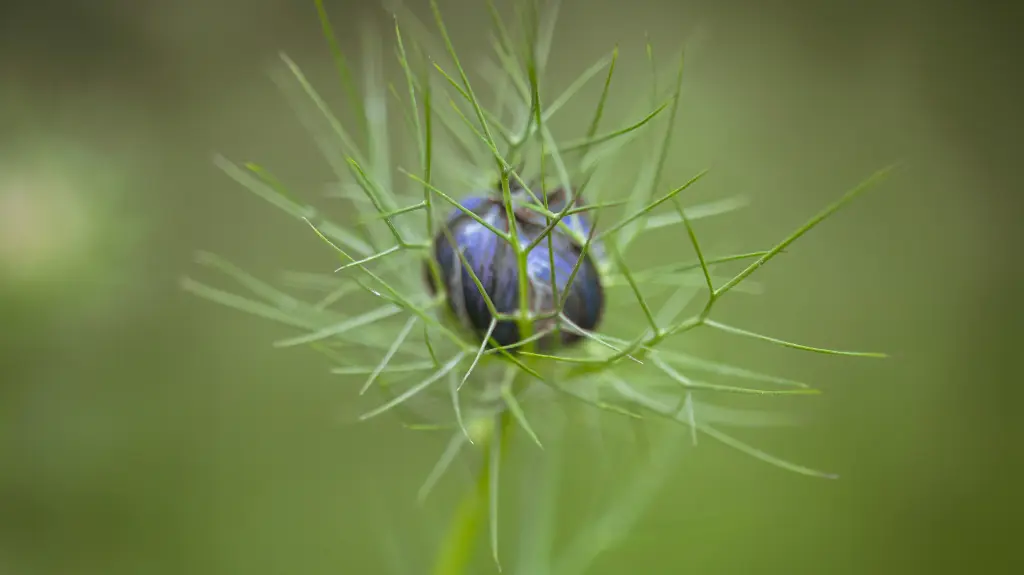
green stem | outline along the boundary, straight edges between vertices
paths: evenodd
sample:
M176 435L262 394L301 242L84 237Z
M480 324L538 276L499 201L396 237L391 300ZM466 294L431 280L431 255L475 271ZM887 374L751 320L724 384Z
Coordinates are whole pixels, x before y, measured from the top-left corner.
M482 469L475 488L466 493L456 510L446 536L443 541L434 566L433 575L461 575L466 572L476 543L487 502L489 478L488 465Z
M491 461L490 454L495 436L495 425L488 425L476 442L484 459L474 487L465 494L457 507L438 551L432 571L433 575L464 575L469 572L469 566L490 503L491 471ZM501 429L498 437L501 460L506 455L511 418L507 411L499 417Z

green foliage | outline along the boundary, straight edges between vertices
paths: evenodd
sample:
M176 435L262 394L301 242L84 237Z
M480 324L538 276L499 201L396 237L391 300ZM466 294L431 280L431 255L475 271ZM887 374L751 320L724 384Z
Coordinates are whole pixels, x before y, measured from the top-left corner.
M203 254L196 260L235 281L248 295L226 291L187 278L182 287L201 297L302 330L295 336L275 343L276 347L313 346L334 363L333 374L361 378L360 395L375 387L389 398L361 419L395 412L411 427L452 429L451 441L419 492L424 500L462 450L473 444L487 454L476 486L455 513L450 534L439 553L434 574L465 573L482 513L488 513L491 552L499 563L498 494L501 462L511 431L518 426L545 454L547 470L556 469L558 436L550 442L529 424L529 406L563 401L628 418L662 418L735 449L781 468L821 478L831 475L782 460L727 435L719 427L773 425L782 419L770 413L725 407L702 399L713 394L791 395L816 393L809 385L687 355L666 345L678 334L704 328L815 353L877 357L882 354L833 350L789 342L711 319L713 308L727 293L749 287L749 276L888 173L886 169L865 180L780 242L761 252L705 254L693 223L743 207L742 197L686 206L685 195L708 171L659 194L681 97L685 58L680 53L668 95L652 80L651 111L628 125L600 133L618 58L618 47L585 70L546 106L540 84L549 58L559 2L517 4L518 25L512 25L492 6L494 60L485 63L482 72L497 100L486 104L453 42L435 1L433 30L404 8L396 8L394 46L403 86L385 85L377 38L367 41L361 98L321 0L316 8L356 125L347 128L291 58L281 56L288 78L277 77L293 107L334 171L341 194L356 215L342 223L299 201L270 171L256 164L216 159L226 174L292 218L303 221L341 260L334 274L290 273L283 280L298 292L319 293L319 299L302 298L244 272L218 256ZM443 294L430 295L417 272L425 263L435 280L440 272L425 251L439 230L438 219L451 206L490 227L458 201L468 186L496 181L511 211L510 185L536 179L544 189L553 179L568 190L586 188L595 228L619 207L625 214L578 241L587 249L608 254L599 259L605 289L628 287L636 307L608 309L607 314L641 318L631 338L586 332L582 347L550 353L535 352L534 320L524 300L514 316L527 340L513 346L487 347L447 319ZM519 573L582 573L598 554L623 535L671 469L677 435L668 434L653 451L652 468L637 471L637 481L556 557L535 552L523 553ZM633 270L628 251L644 233L678 227L695 251L696 259ZM584 137L558 144L547 123L604 71L601 94ZM636 171L636 184L625 198L597 201L606 174ZM620 152L660 126L662 130L640 168L616 160ZM415 142L415 154L408 159L391 139L390 109ZM511 240L517 233L491 230L512 244L520 270L521 297L526 298L526 255L532 247ZM570 203L556 214L537 198L529 207L571 234L563 219L575 210ZM760 382L769 388L753 388L700 380L698 374ZM550 533L553 511L538 508L532 533ZM372 301L358 316L336 310L337 301ZM662 306L653 306L644 289L656 286L672 288ZM739 273L719 279L712 271L738 260L749 262ZM707 300L695 315L682 314L703 292ZM378 354L371 364L351 363L369 350ZM656 72L653 46L647 44L647 57ZM418 166L413 172L400 167L403 159ZM451 408L436 410L438 397ZM561 320L556 329L574 329Z

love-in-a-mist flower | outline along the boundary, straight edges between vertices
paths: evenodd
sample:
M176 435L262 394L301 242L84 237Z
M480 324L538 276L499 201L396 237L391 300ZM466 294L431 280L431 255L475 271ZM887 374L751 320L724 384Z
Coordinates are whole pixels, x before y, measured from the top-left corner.
M508 207L500 191L464 198L461 208L453 208L434 239L432 250L433 262L424 263L425 275L432 294L443 288L449 308L459 322L492 345L514 347L526 341L516 317L523 315L533 332L539 350L549 350L579 342L584 333L597 329L604 307L604 293L595 259L597 250L586 242L593 228L584 212L568 213L571 209L584 207L580 195L573 197L562 187L547 193L540 191L548 210L562 213L560 218L547 218L530 205L531 193L518 186L511 190ZM436 272L442 285L436 285L433 276ZM520 274L520 261L526 273ZM520 314L524 303L526 314Z
M403 91L386 89L378 37L366 41L363 97L358 97L346 60L341 57L322 3L318 1L322 22L348 94L355 125L342 124L296 64L283 56L291 82L282 82L338 179L333 194L345 200L345 222L301 202L265 167L217 160L232 178L315 232L342 261L334 273L289 273L286 280L297 289L321 292L313 301L259 280L216 256L204 253L199 262L229 274L255 296L251 298L186 279L183 287L208 299L297 328L301 333L277 342L278 347L312 345L334 362L331 372L361 381L360 394L376 387L386 398L360 419L396 412L417 428L450 429L451 441L420 491L425 496L461 450L473 442L488 454L467 509L489 509L492 553L498 560L497 477L509 430L518 425L534 443L543 444L527 416L527 400L564 401L631 418L655 417L672 421L763 461L806 475L832 477L765 453L722 431L727 426L764 427L780 423L774 413L724 406L706 398L715 394L775 395L813 393L806 384L696 357L675 345L679 334L705 328L810 352L873 357L881 354L837 351L793 343L713 320L712 309L725 295L741 291L750 276L803 235L886 175L884 170L866 180L768 250L719 255L706 254L694 226L697 220L730 212L743 204L732 199L685 206L683 192L699 181L704 171L679 186L661 186L681 94L682 58L669 83L659 74L641 100L664 102L624 127L599 133L619 50L582 72L563 93L549 100L540 86L554 34L553 11L543 27L537 18L525 18L526 35L512 34L494 7L497 58L483 67L498 102L485 107L459 58L436 5L432 5L443 50L429 50L438 38L421 33L410 49L396 24L395 47L405 86ZM559 143L547 125L552 116L603 70L607 70L598 104L584 136ZM664 250L662 263L638 270L628 252L644 234L675 232L678 244L691 246L692 260L679 260L680 250ZM463 573L469 546L457 539L473 531L453 528L434 573ZM640 164L620 161L616 152L638 142L663 119L666 129ZM415 139L414 155L389 140L389 117L400 117ZM637 174L633 188L606 199L608 175ZM737 261L746 266L721 280L711 271ZM762 383L763 389L709 381L714 378ZM652 305L651 289L668 291L660 306ZM701 296L705 302L693 316L683 314ZM597 531L593 545L607 545L607 531ZM476 517L457 513L454 519L472 525ZM509 39L529 38L524 50ZM418 23L414 12L402 11L402 17ZM546 572L576 573L576 567Z

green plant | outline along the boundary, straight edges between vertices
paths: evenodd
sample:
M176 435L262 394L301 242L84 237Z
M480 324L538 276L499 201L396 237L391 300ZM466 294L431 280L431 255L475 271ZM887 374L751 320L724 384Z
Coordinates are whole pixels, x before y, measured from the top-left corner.
M705 253L692 224L695 220L726 213L743 205L738 199L684 207L684 192L707 172L664 192L661 183L680 100L684 61L681 53L666 91L663 72L654 73L650 94L651 110L620 129L600 131L618 54L617 48L585 71L548 105L541 86L555 31L557 0L542 9L533 0L517 5L515 28L490 4L496 34L493 45L497 60L483 69L496 98L491 106L485 105L449 35L437 4L431 1L437 32L432 32L409 11L397 9L395 43L402 88L384 82L379 44L367 43L362 97L320 0L316 0L321 23L349 101L353 125L342 123L291 58L281 55L292 81L281 85L337 175L339 196L357 209L355 222L338 223L297 199L267 168L254 164L239 165L219 157L216 162L229 176L311 229L342 261L334 274L290 273L285 280L295 288L323 290L319 301L305 301L244 272L218 256L203 253L198 261L226 273L253 294L249 298L185 278L183 287L201 297L298 328L303 333L276 343L277 347L313 346L336 364L333 373L363 378L360 394L376 386L389 400L362 416L363 420L394 411L413 428L452 429L452 439L419 494L425 498L461 450L472 444L485 455L476 486L458 508L433 568L438 575L465 573L484 515L489 518L490 548L496 565L499 561L498 496L502 462L512 429L521 429L545 454L553 470L560 431L543 438L535 429L523 405L579 407L629 418L661 417L688 427L695 439L700 433L766 462L807 476L832 476L764 453L719 430L720 426L773 424L779 419L767 413L729 408L696 398L698 394L790 395L816 393L806 384L703 359L666 347L673 337L700 327L816 353L870 357L882 354L830 350L793 343L722 323L710 317L715 304L729 293L742 288L753 273L888 173L885 169L862 182L769 250L716 256ZM607 256L599 259L604 286L630 295L610 298L608 315L631 313L643 323L629 334L587 333L582 346L541 354L528 337L517 345L486 347L446 319L444 294L431 295L417 272L438 229L439 216L453 207L473 216L457 199L468 191L496 187L509 202L511 186L531 180L542 187L584 188L597 232L578 238L584 250L602 248ZM670 470L677 435L669 434L653 449L652 466L637 474L637 481L556 557L543 550L553 500L537 509L532 551L524 552L519 573L582 573L598 554L622 535ZM675 226L693 247L695 261L634 270L628 252L642 234ZM554 115L603 71L603 88L587 132L578 140L558 143L547 124ZM616 156L663 121L665 127L626 198L602 199L606 173L632 169ZM389 139L390 112L397 109L416 148L406 150ZM741 387L698 380L695 372L760 382L770 388ZM352 315L331 308L340 300L373 302L370 311ZM540 198L530 207L557 227L571 211L552 212ZM344 350L376 349L379 359L371 364L354 364ZM711 269L730 262L747 262L741 271L718 282ZM419 167L395 177L396 157L412 159ZM514 316L523 334L531 334L533 318L525 311ZM648 293L657 287L670 289L660 306L654 306ZM682 314L702 292L707 299L692 316ZM514 243L524 283L525 253ZM648 42L647 57L655 69L654 49ZM611 225L607 213L622 212Z

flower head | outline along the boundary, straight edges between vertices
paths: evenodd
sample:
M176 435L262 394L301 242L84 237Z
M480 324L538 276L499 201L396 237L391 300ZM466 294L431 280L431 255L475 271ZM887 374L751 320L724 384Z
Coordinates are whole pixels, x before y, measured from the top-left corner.
M488 342L488 347L514 347L524 341L516 318L520 313L520 290L525 288L525 311L522 318L538 336L537 345L541 351L579 342L585 332L592 332L600 323L604 298L599 272L592 252L584 252L592 228L583 212L568 213L583 206L580 196L570 198L564 187L543 194L543 204L532 202L528 191L518 187L510 193L511 201L507 206L500 193L472 196L462 201L465 211L455 207L443 223L432 246L433 261L425 265L425 274L432 292L445 291L448 305L460 323ZM440 286L433 281L434 265L439 268ZM552 218L540 213L548 210L560 213ZM526 271L525 277L520 277L520 268Z
M705 328L810 352L874 357L881 354L836 351L789 342L713 320L713 306L796 240L884 176L885 170L857 186L787 237L765 250L719 255L705 254L693 222L742 206L735 198L702 205L684 205L684 192L701 179L703 171L681 185L660 187L680 98L682 57L667 94L656 88L653 97L662 104L622 128L599 132L619 50L582 72L564 93L545 103L539 86L550 44L554 26L526 25L529 42L524 61L498 16L497 62L491 62L498 101L488 108L479 96L434 4L437 30L445 48L431 67L422 56L436 36L409 43L396 24L395 45L406 87L389 107L380 68L378 39L367 43L364 98L352 101L357 125L344 126L295 63L283 56L290 82L282 82L339 178L336 191L358 215L343 223L294 198L265 167L217 160L229 175L297 220L304 220L342 261L333 274L289 274L293 286L324 293L318 301L305 301L246 274L220 258L206 254L201 261L228 273L259 297L247 298L186 279L185 287L202 296L291 325L303 333L279 342L278 347L313 345L336 363L333 373L362 378L361 392L377 386L388 398L361 418L396 412L412 420L411 425L454 428L453 446L476 442L500 445L509 421L517 423L539 446L542 442L526 417L526 400L561 398L627 417L658 417L674 421L754 457L799 473L824 477L829 475L773 457L721 431L720 426L776 425L780 418L758 411L734 409L703 399L716 394L782 395L814 393L806 384L696 357L671 345L679 334ZM548 126L549 119L600 72L606 71L603 90L585 136L558 143ZM677 244L689 247L693 259L681 260L679 249L665 250L661 265L635 270L628 252L638 238L656 230L675 231ZM387 140L389 109L398 108L416 145L409 161L419 166L393 181L396 148ZM601 198L600 188L609 171L635 170L637 183L625 197ZM644 140L662 120L666 125L640 167L615 161L617 152ZM746 264L736 273L718 281L711 270L735 262ZM763 389L708 381L700 375L762 383ZM602 328L612 317L632 331L616 337ZM447 453L426 482L424 494L452 460ZM343 82L353 86L347 60L334 52ZM659 307L648 296L654 285L670 290ZM702 295L705 303L689 317L683 312ZM336 48L329 23L320 10L331 46ZM410 12L400 15L425 30Z

